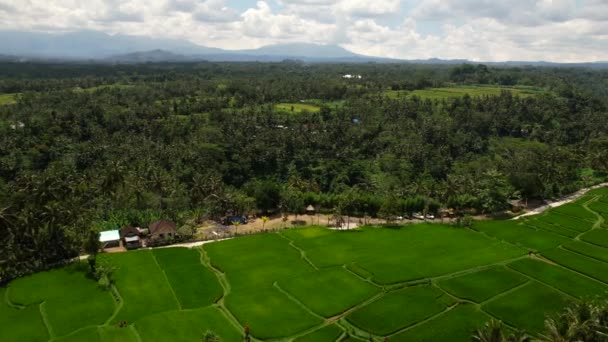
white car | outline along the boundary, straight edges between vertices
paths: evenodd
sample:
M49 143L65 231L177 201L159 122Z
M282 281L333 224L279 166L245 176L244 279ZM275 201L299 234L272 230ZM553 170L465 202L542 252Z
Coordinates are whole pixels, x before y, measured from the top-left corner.
M413 218L423 220L424 218L424 216L423 215L419 213L415 213L414 215L413 213Z
M425 217L426 219L430 219L431 220L435 219L435 216L431 214L427 214Z

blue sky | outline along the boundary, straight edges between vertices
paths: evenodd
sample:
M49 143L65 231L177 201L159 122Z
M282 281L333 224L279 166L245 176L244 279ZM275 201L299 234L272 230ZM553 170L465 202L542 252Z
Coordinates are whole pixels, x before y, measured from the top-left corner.
M83 30L97 30L112 34L125 34L188 40L201 45L231 49L248 49L270 44L297 42L338 45L361 54L408 59L427 58L464 58L481 61L527 60L545 60L567 62L608 60L608 0L319 0L268 0L256 1L234 0L0 0L0 30L59 32Z

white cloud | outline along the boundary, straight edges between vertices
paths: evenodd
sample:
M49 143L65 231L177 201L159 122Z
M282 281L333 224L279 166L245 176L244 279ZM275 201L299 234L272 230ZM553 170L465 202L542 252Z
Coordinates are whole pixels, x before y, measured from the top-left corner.
M231 8L226 0L0 0L0 30L29 30L62 31L89 29L115 33L186 39L202 45L232 49L253 48L268 44L287 42L307 42L339 44L358 53L409 59L437 57L442 58L465 58L479 60L538 60L575 61L608 60L608 0L515 0L505 1L483 0L421 0L414 4L407 0L273 0L259 1L242 10ZM406 1L411 10L406 13L404 8Z

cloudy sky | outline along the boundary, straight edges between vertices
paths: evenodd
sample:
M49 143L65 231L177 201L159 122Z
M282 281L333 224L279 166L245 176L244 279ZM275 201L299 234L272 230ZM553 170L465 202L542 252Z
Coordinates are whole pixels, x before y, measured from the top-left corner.
M466 58L479 61L540 60L571 62L608 60L608 0L333 0L269 0L259 1L233 0L0 0L0 30L59 32L82 30L97 30L112 34L125 34L155 37L186 39L201 45L231 49L254 48L270 44L292 42L335 44L361 54L407 59L424 58Z

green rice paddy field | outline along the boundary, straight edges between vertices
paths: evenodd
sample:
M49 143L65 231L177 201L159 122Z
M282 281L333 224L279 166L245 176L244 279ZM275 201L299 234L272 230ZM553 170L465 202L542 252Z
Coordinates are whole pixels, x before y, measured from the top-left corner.
M577 201L536 216L506 221L478 221L469 229L437 224L416 224L400 228L366 227L348 231L335 231L320 227L308 227L211 243L195 249L172 248L99 255L98 262L114 266L114 288L110 291L99 288L86 274L86 264L78 264L21 278L0 289L0 341L201 341L206 331L213 331L225 341L242 341L246 325L256 340L285 341L388 341L469 341L472 332L491 318L500 319L512 328L523 329L534 336L541 333L546 315L554 314L571 302L608 295L608 234L603 220L608 213L608 192L603 189L590 192Z
M486 96L494 96L499 95L504 91L510 92L514 95L525 97L539 95L545 92L544 90L539 88L526 86L501 87L499 86L473 85L461 86L438 88L433 88L410 91L404 90L392 90L385 92L386 96L393 99L397 99L414 96L424 99L437 99L456 98L464 96L466 94L473 97Z

